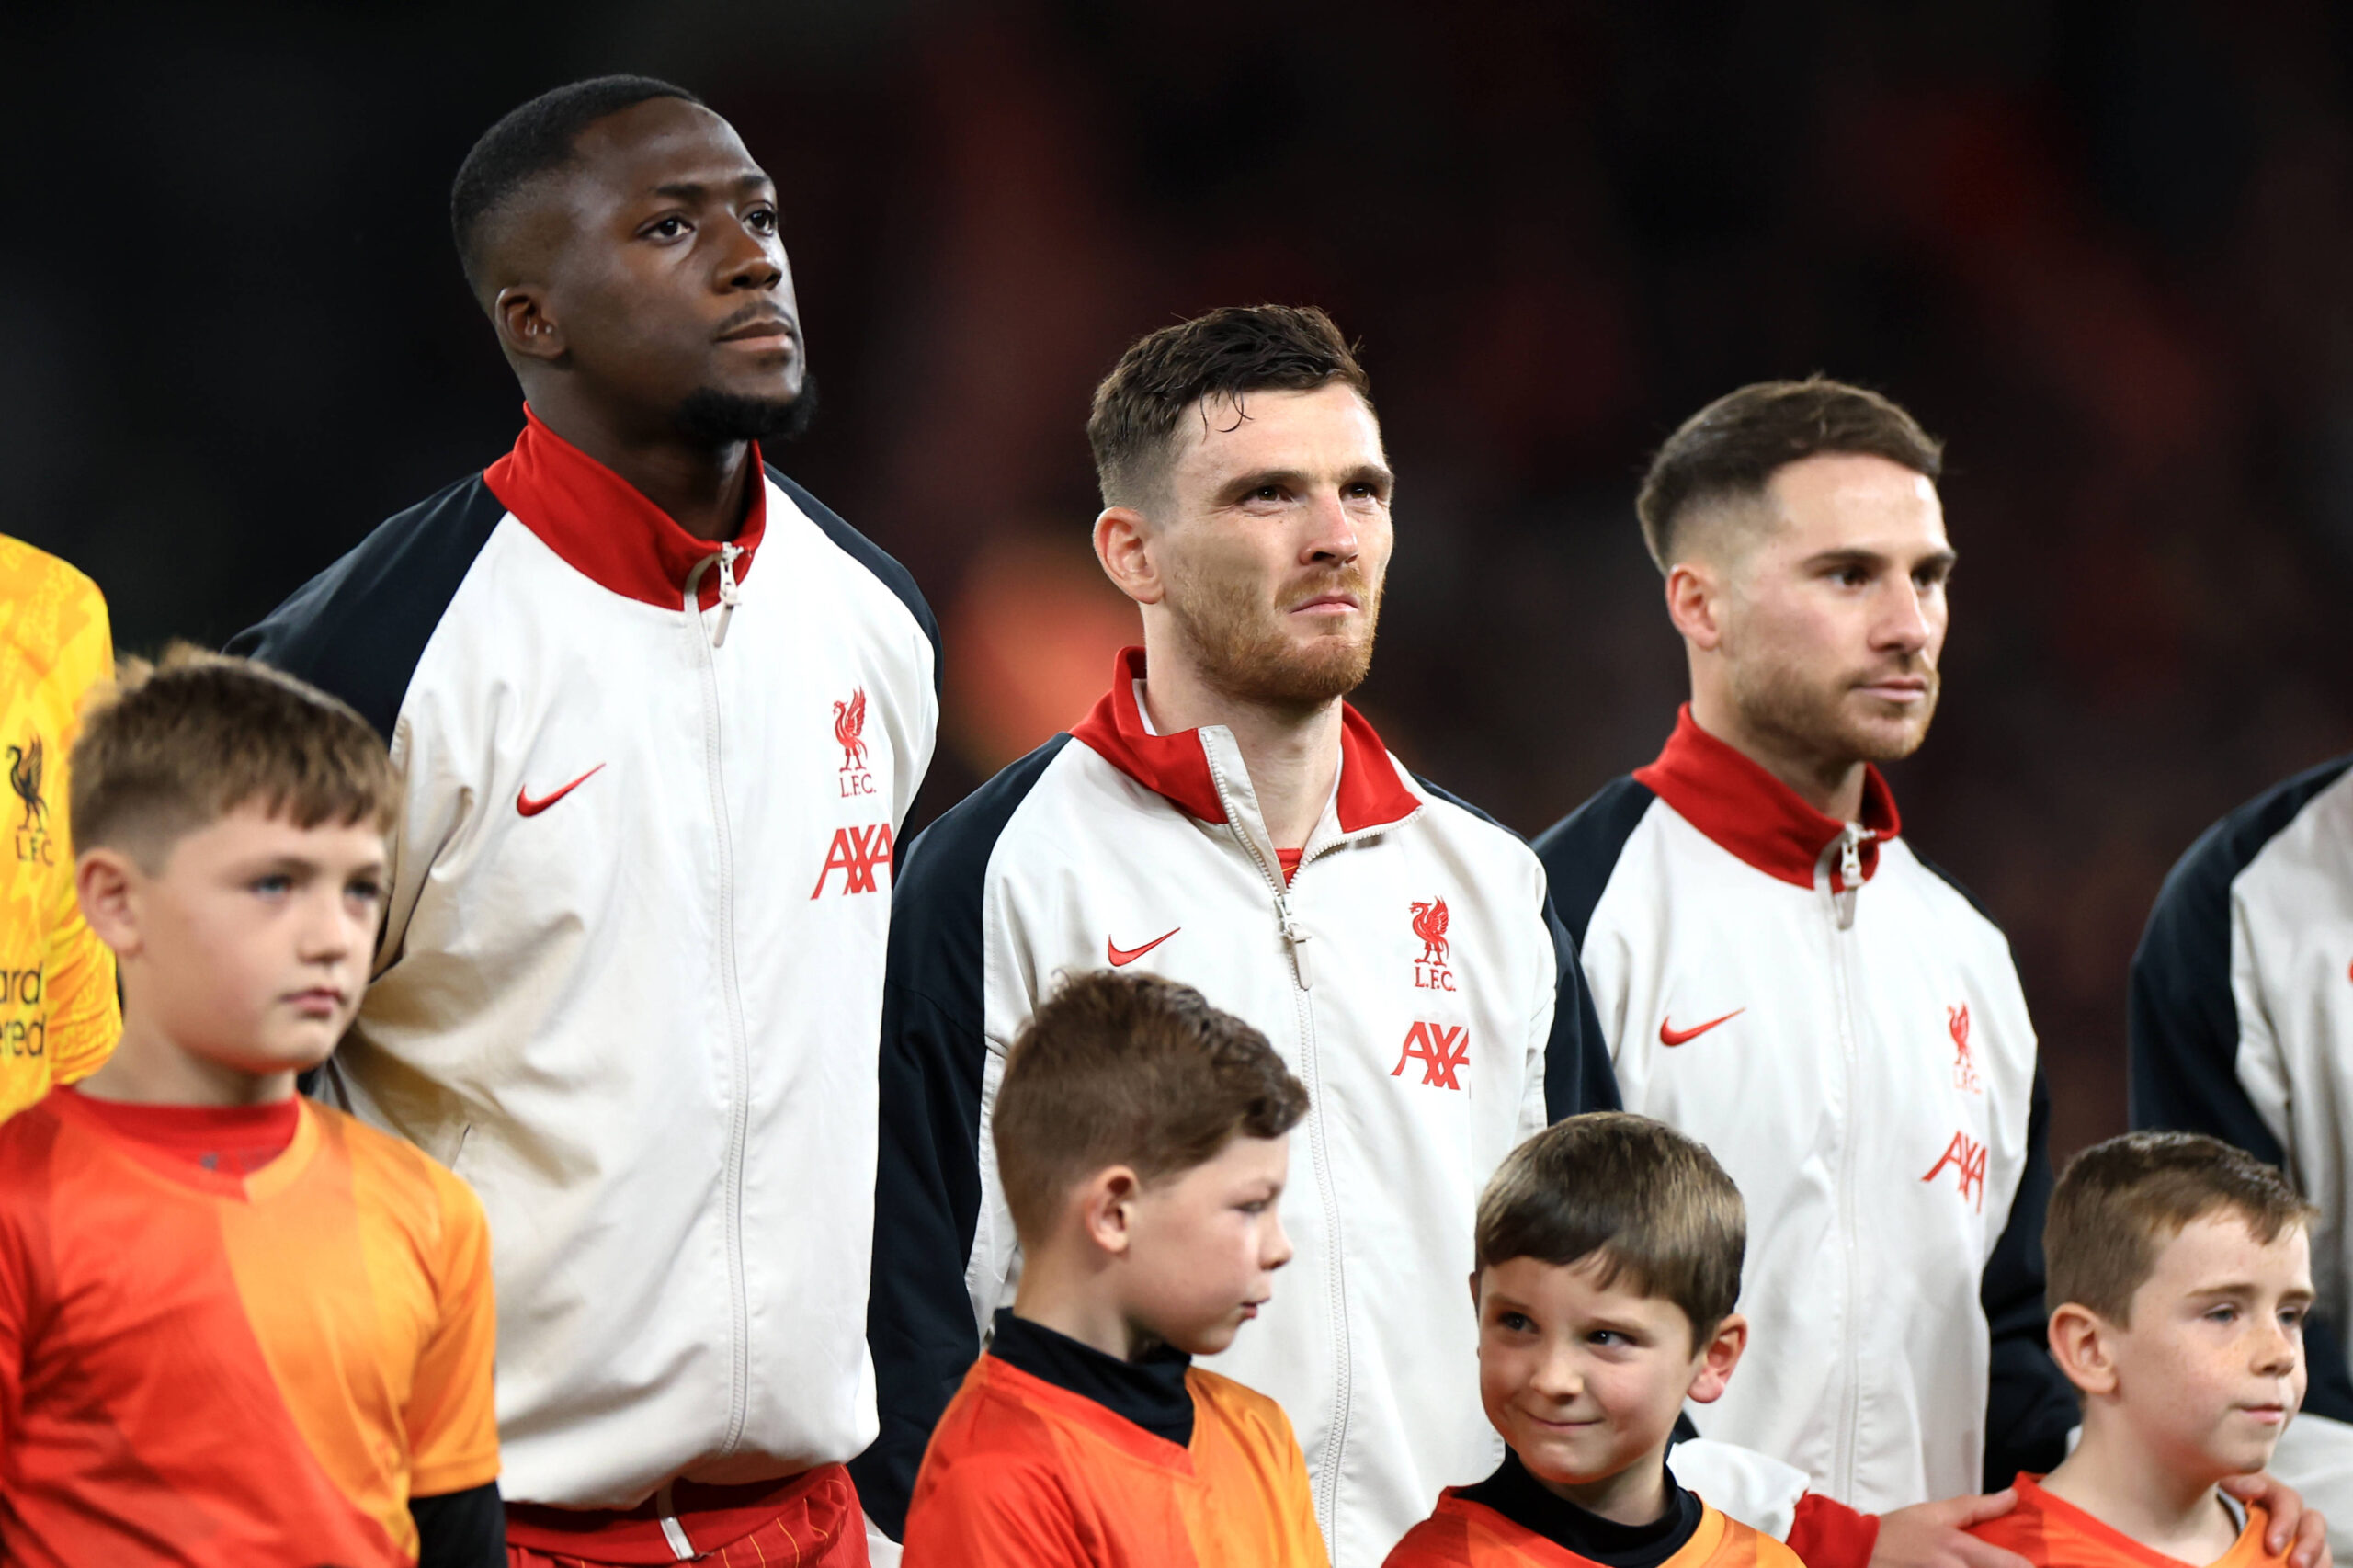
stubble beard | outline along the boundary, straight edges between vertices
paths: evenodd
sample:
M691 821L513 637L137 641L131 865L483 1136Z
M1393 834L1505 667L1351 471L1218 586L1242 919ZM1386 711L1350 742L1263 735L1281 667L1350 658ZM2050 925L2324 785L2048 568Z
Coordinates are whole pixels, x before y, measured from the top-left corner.
M1861 676L1841 676L1826 683L1791 664L1773 663L1759 666L1733 665L1730 695L1751 731L1775 737L1794 750L1842 767L1855 763L1889 764L1909 756L1926 740L1940 693L1940 675L1924 660L1915 658L1889 674L1921 676L1927 683L1917 713L1903 724L1869 724L1851 712L1849 698Z
M1176 629L1188 646L1202 682L1226 700L1291 711L1314 711L1355 690L1368 676L1374 643L1381 588L1353 566L1289 596L1290 605L1334 590L1354 594L1361 605L1361 628L1355 635L1322 634L1303 646L1290 638L1279 620L1288 609L1267 610L1240 595L1199 579L1173 581L1166 603Z

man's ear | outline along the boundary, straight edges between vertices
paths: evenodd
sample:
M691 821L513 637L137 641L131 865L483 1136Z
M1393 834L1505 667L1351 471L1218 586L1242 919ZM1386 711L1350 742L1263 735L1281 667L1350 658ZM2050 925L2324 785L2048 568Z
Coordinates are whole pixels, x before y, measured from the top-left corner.
M1721 645L1723 636L1722 615L1725 585L1721 569L1704 561L1680 561L1668 569L1664 592L1670 619L1677 631L1696 647L1712 652Z
M1730 1378L1745 1347L1749 1327L1744 1316L1734 1312L1724 1317L1699 1353L1699 1365L1686 1396L1694 1403L1708 1403L1720 1399L1727 1388Z
M1104 508L1094 524L1093 544L1102 569L1121 592L1141 606L1160 603L1165 593L1153 544L1154 534L1151 523L1139 510L1122 505Z
M2075 1387L2086 1394L2105 1395L2115 1392L2118 1381L2113 1337L2117 1328L2098 1314L2079 1303L2066 1302L2052 1310L2046 1332L2052 1358Z
M563 329L541 286L526 284L501 288L493 302L490 312L502 347L511 356L550 363L559 362L569 350Z
M1136 1203L1142 1184L1131 1166L1114 1165L1098 1172L1082 1187L1078 1198L1084 1227L1090 1241L1114 1259L1126 1256L1131 1245Z
M139 869L129 857L114 849L96 847L81 852L75 866L75 889L85 919L93 933L120 958L133 957L140 949Z

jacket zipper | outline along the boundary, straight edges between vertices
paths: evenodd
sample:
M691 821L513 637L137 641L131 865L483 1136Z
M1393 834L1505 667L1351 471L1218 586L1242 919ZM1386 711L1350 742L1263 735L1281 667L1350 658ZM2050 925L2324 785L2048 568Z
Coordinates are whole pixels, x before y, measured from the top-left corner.
M1340 1218L1326 1142L1318 1051L1312 1013L1312 971L1305 946L1312 937L1294 917L1288 888L1278 867L1270 866L1242 823L1221 770L1212 766L1210 771L1228 823L1273 892L1275 914L1294 965L1294 1005L1301 1042L1301 1077L1310 1096L1309 1126L1311 1155L1331 1250L1329 1294L1336 1358L1336 1394L1326 1462L1313 1498L1319 1525L1327 1544L1335 1540L1340 1457L1347 1439L1352 1387L1352 1370Z
M1826 865L1822 874L1831 903L1830 948L1845 1075L1846 1115L1840 1142L1838 1191L1845 1319L1842 1409L1834 1457L1836 1498L1847 1499L1854 1496L1857 1428L1859 1407L1859 1312L1854 1160L1859 1061L1848 949L1861 881L1859 830L1850 823L1836 842L1838 877L1844 891L1830 889Z
M696 566L685 585L684 608L698 644L704 704L706 764L717 849L719 953L730 1058L731 1114L724 1167L726 1247L732 1317L730 1406L720 1455L733 1454L741 1441L748 1409L748 1299L743 1238L744 1156L748 1136L750 1085L747 1035L743 1016L733 915L733 850L721 747L721 706L715 652L722 645L738 597L733 565L742 550L729 542ZM720 615L715 630L706 636L699 593L702 573L716 563L720 577Z

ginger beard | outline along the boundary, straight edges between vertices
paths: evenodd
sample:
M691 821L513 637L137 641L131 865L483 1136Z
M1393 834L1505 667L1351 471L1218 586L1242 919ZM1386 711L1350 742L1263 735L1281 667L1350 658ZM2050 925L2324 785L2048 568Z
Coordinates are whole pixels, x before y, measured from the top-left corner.
M1356 563L1315 574L1285 586L1271 604L1260 598L1255 573L1188 563L1171 569L1165 602L1174 625L1186 642L1203 683L1228 700L1279 709L1316 710L1355 690L1370 673L1382 582ZM1332 623L1303 635L1290 619L1296 607L1335 591L1355 595L1363 608L1330 618Z

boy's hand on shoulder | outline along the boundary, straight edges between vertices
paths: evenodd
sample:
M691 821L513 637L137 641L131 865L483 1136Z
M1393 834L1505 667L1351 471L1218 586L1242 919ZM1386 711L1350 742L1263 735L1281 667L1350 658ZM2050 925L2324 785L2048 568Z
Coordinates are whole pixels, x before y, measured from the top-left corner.
M1966 1533L1968 1527L2003 1516L2017 1505L2016 1491L2007 1488L1991 1494L1961 1496L1915 1506L1882 1514L1869 1568L2032 1568L2027 1558Z
M2261 1506L2270 1517L2265 1542L2267 1551L2274 1556L2287 1549L2292 1537L2294 1549L2289 1559L2290 1568L2331 1568L2333 1559L2327 1538L2325 1519L2318 1510L2306 1507L2299 1493L2268 1472L2227 1478L2221 1488L2243 1503Z

